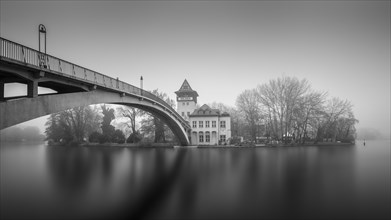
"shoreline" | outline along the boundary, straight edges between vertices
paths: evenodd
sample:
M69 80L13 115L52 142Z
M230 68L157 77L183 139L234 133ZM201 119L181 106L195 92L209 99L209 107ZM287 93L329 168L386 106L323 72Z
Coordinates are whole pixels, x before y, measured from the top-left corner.
M244 145L195 145L181 146L177 144L171 143L126 143L122 144L114 143L106 143L102 144L98 143L84 143L77 145L72 145L50 144L46 144L46 146L55 147L55 146L74 147L91 147L108 148L112 147L119 148L260 148L269 147L267 148L274 147L309 147L332 146L351 146L356 144L354 143L349 143L327 142L321 142L314 144L315 143L295 144L262 144L248 145L250 144Z
M173 143L136 143L138 144L130 143L119 144L117 143L102 143L104 144L96 143L83 143L75 145L66 145L55 143L51 144L47 143L46 146L53 147L59 146L62 147L87 147L106 148L154 148L174 148L175 144Z
M354 143L348 143L328 142L320 142L322 143L313 144L315 143L295 144L265 144L245 145L241 145L243 146L235 145L202 145L196 147L200 148L252 148L271 147L310 147L329 146L352 146L356 144Z

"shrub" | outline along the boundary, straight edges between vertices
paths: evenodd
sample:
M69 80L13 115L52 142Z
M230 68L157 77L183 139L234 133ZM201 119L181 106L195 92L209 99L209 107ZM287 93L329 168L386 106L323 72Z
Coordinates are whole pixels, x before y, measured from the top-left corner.
M110 142L110 137L107 135L101 134L99 137L99 143L101 144Z
M128 143L138 143L140 142L142 138L140 134L137 132L130 134L126 141Z
M125 143L125 137L122 131L118 129L116 130L115 130L112 136L111 141L114 143L118 143L120 144Z
M89 142L93 143L97 143L100 142L100 137L102 134L96 131L92 132L89 136Z

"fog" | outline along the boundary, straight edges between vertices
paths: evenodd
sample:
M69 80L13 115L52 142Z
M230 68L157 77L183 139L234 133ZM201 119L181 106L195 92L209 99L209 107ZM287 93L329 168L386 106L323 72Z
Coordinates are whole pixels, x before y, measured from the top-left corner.
M109 2L101 1L95 2L56 1L52 2L0 1L0 32L2 37L37 49L37 28L40 23L44 24L48 31L48 53L52 55L124 81L137 86L141 75L144 79L144 88L148 90L159 89L175 99L174 91L179 88L184 79L188 80L194 90L198 91L200 104L219 102L234 106L237 96L243 91L282 76L294 76L300 79L307 79L315 90L328 92L330 97L337 97L348 100L354 105L353 110L356 118L360 121L357 125L358 130L374 129L390 138L390 1L314 1L242 2L238 1L164 2L125 2L121 1ZM6 87L6 94L20 94L20 88L14 85ZM43 129L44 119L31 122Z

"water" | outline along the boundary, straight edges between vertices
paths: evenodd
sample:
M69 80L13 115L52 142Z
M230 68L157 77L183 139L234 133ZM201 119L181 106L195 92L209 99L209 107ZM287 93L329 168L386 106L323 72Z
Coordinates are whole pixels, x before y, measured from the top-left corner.
M160 149L71 147L49 147L42 144L1 144L1 219L116 219L122 217L137 219L281 219L390 219L390 141L367 141L365 147L361 143L354 146L257 148L239 148L176 149L164 148Z

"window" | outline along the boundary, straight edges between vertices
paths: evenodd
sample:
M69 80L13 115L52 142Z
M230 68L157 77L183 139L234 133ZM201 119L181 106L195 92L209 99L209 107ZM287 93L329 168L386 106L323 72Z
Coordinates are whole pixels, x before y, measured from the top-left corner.
M192 127L195 128L197 127L197 122L195 121L192 122Z
M200 143L204 142L204 139L203 132L199 132L199 141Z
M224 121L220 121L220 126L221 128L225 128L226 126L226 122Z
M203 121L199 121L199 128L203 128Z
M187 112L187 116L190 116L190 112Z
M208 121L205 122L205 127L208 128L210 127L210 122Z
M212 121L212 128L215 128L216 126L216 121Z
M209 142L208 143L210 142L210 133L208 130L205 134L205 142Z
M186 105L189 105L189 102L186 102Z
M185 104L183 101L182 103L183 107Z
M225 142L226 140L226 135L220 135L220 140L221 142Z
M185 116L183 111L182 113L182 117L184 117Z

